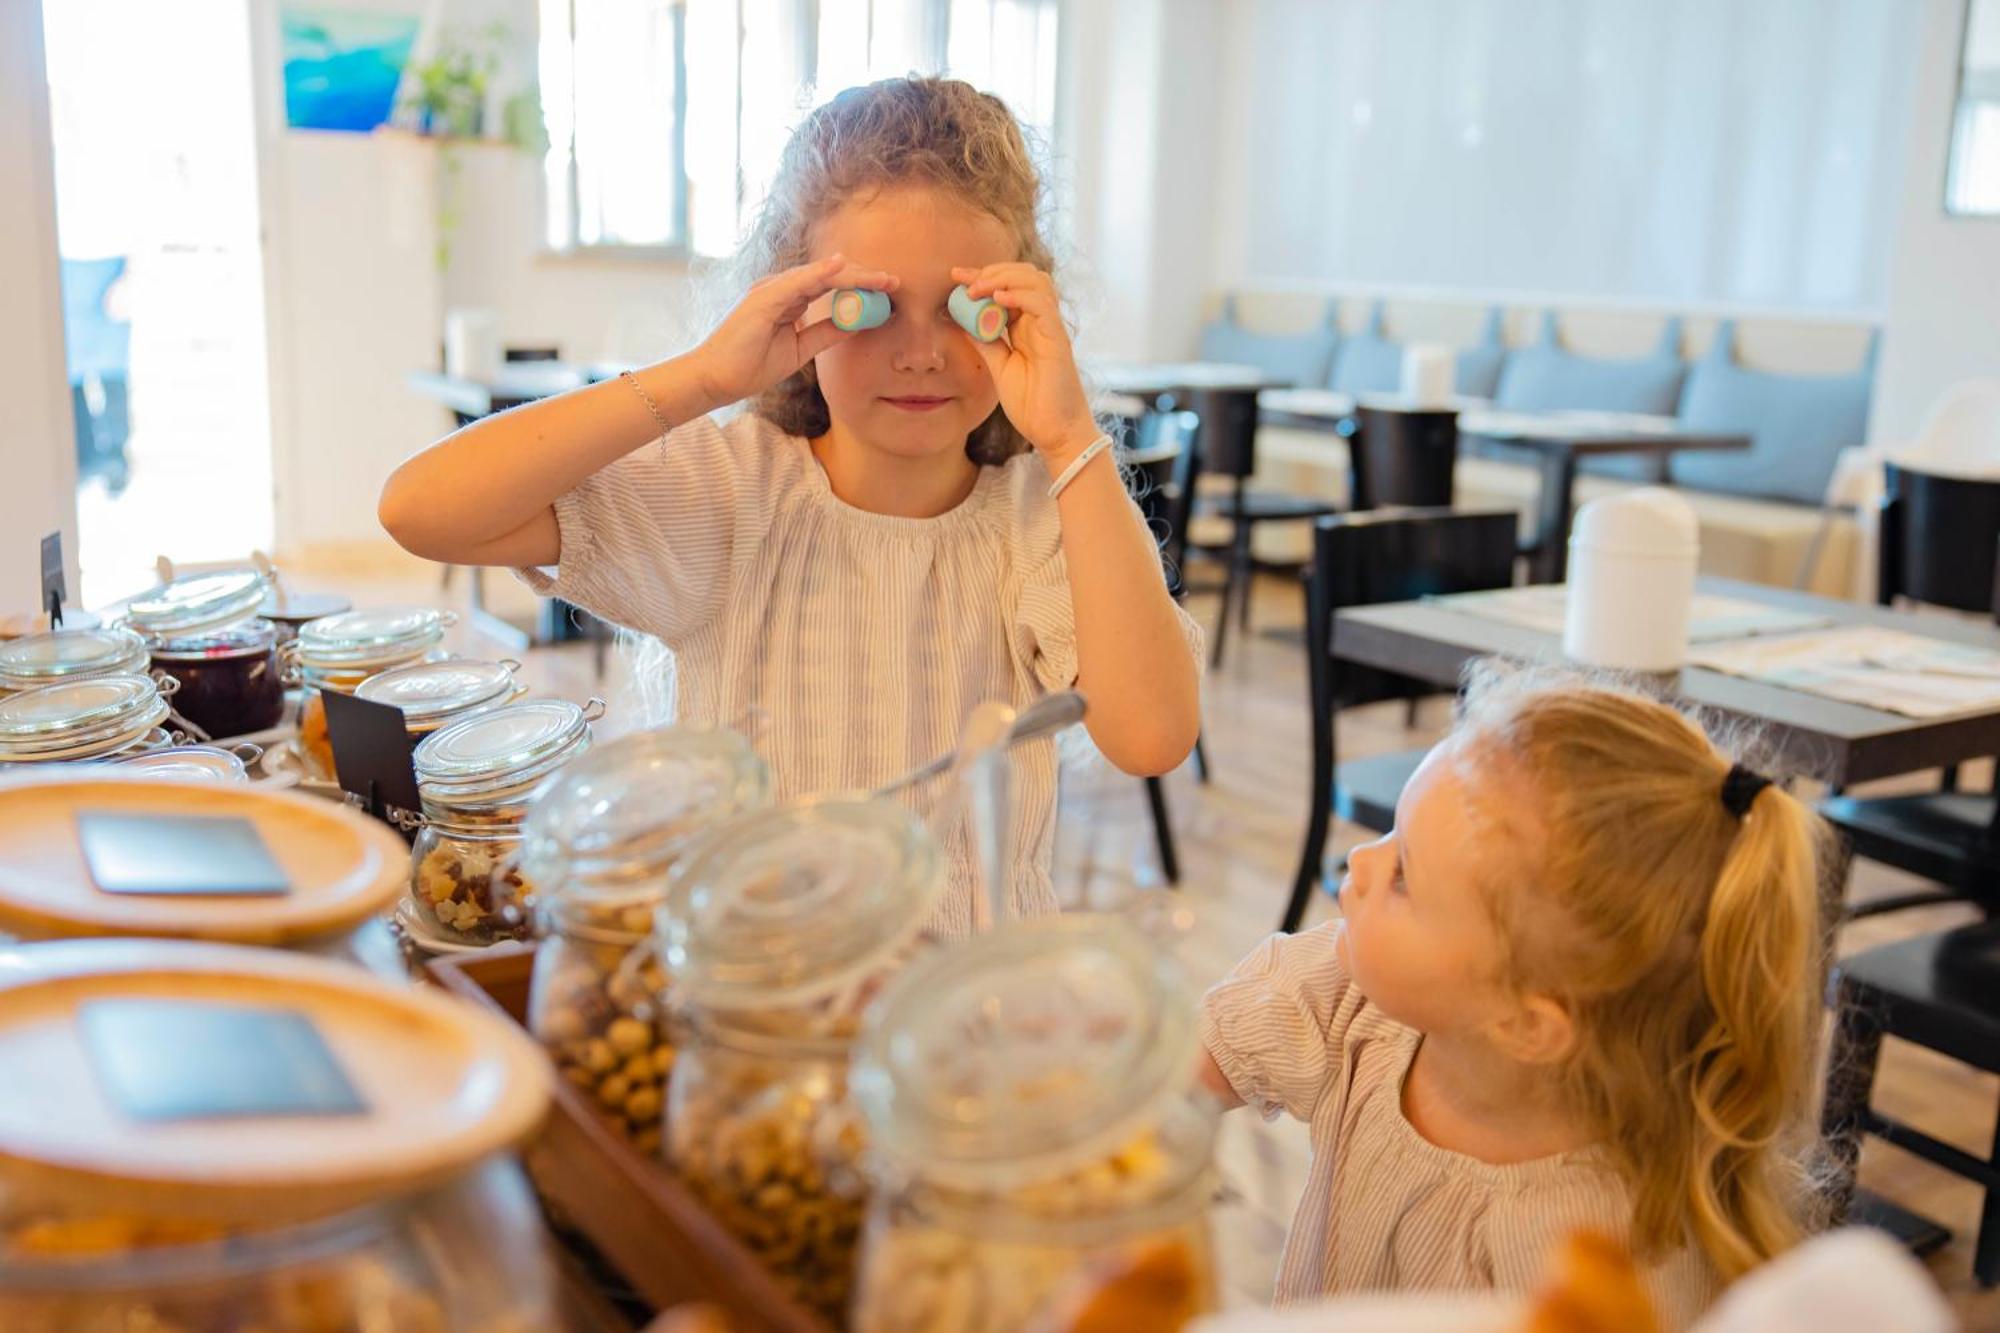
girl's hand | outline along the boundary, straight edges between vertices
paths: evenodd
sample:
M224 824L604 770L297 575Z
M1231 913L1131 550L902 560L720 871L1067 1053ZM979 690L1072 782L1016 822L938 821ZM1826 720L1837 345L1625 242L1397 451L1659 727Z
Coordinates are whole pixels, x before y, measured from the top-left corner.
M882 271L865 269L838 255L780 272L755 283L735 308L698 348L689 354L704 392L718 408L756 395L794 374L808 361L847 335L829 320L803 323L809 305L832 290L854 287L894 292L899 280Z
M1005 338L984 344L966 335L987 363L1008 418L1054 471L1058 470L1099 435L1076 365L1068 333L1062 319L1055 285L1048 274L1030 264L1018 262L952 270L953 280L965 284L972 299L990 297L1010 312Z

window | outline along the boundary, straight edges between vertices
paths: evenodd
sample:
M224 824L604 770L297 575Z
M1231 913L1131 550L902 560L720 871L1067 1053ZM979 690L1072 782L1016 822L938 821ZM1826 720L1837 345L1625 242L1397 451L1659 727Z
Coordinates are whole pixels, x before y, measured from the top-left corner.
M910 72L951 74L1001 96L1042 142L1052 135L1056 92L1057 0L541 0L540 82L550 148L546 159L547 241L555 249L644 246L712 256L730 253L759 206L786 139L805 113L846 87Z

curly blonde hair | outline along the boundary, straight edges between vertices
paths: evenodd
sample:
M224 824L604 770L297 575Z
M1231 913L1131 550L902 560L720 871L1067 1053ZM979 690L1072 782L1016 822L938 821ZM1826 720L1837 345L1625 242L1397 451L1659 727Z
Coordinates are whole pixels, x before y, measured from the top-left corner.
M910 182L932 186L1000 220L1016 237L1019 259L1053 272L1054 258L1041 233L1042 182L1019 124L1002 100L957 80L921 77L886 80L840 93L805 119L786 145L771 190L737 260L738 276L744 285L807 261L811 228L855 194ZM789 434L815 437L830 428L829 410L810 361L795 374L753 399L750 410ZM998 408L967 436L967 456L980 465L998 465L1031 447Z
M1691 1242L1730 1280L1792 1246L1823 1212L1815 1178L1815 1101L1827 930L1818 882L1828 836L1819 818L1780 786L1764 787L1739 819L1720 798L1733 761L1694 718L1640 693L1564 672L1487 668L1471 673L1453 753L1461 771L1486 777L1504 769L1508 805L1486 821L1495 840L1516 843L1514 882L1483 885L1503 942L1506 979L1518 992L1548 995L1564 1005L1576 1026L1577 1044L1557 1073L1569 1103L1604 1148L1631 1194L1633 1248L1648 1256Z

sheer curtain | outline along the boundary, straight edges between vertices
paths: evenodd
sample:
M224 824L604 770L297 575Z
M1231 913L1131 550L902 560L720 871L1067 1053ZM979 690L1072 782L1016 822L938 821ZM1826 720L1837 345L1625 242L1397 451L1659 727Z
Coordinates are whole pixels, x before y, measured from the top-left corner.
M1218 266L1224 283L1292 281L1446 287L1637 300L1870 310L1884 301L1921 16L1906 0L1355 0L1255 0L1238 18L1247 24L1247 138L1226 199Z

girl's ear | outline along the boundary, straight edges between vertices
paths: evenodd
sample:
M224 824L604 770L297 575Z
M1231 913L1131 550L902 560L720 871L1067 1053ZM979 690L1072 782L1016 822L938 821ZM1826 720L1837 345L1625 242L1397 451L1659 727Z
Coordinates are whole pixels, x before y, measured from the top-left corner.
M1509 1010L1490 1025L1488 1035L1498 1049L1513 1060L1527 1064L1553 1065L1567 1058L1574 1049L1577 1035L1572 1015L1562 1004L1551 997L1536 994L1519 997Z

